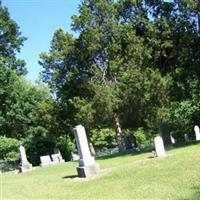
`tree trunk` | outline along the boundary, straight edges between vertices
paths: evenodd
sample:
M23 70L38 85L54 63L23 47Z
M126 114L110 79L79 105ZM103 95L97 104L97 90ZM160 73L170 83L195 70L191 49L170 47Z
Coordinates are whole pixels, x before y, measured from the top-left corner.
M121 125L120 127L119 118L118 116L115 112L114 116L114 120L116 129L117 137L117 141L119 149L119 152L121 152L125 150L123 137L122 134Z

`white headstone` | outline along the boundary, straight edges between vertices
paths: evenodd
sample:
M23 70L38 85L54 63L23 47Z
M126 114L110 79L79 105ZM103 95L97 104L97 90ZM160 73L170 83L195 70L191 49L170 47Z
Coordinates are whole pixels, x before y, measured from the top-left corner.
M21 160L20 167L20 171L22 172L31 171L32 169L32 164L31 164L28 162L25 150L25 148L21 145L19 148L20 156Z
M72 161L78 161L80 158L78 154L73 152L71 152L71 155Z
M26 156L25 148L21 145L19 148L21 161L21 164L25 164L29 163Z
M52 162L52 161L49 155L44 155L46 156L40 156L40 163L41 161L40 166L45 167L56 163Z
M198 142L200 139L200 131L198 126L196 124L194 128L196 139Z
M55 163L59 163L60 161L58 155L59 154L52 154L51 157L53 162Z
M86 135L85 128L81 125L79 125L75 127L75 136L77 144L78 151L80 158L80 165L82 166L86 166L95 164L95 162L94 157L92 157L90 152L88 143Z
M52 154L51 157L53 162L56 163L61 163L65 162L64 159L63 160L61 154L57 153L58 154Z
M172 144L175 144L175 140L172 136L171 134L170 136Z
M154 141L156 153L158 157L162 157L166 156L166 155L163 142L162 138L159 136L158 136L154 138Z
M85 129L82 125L79 125L74 128L74 132L77 146L79 157L80 155L79 166L77 169L79 177L85 177L93 175L98 173L99 171L99 169L97 165L96 164L94 157L91 155L88 143L86 134Z

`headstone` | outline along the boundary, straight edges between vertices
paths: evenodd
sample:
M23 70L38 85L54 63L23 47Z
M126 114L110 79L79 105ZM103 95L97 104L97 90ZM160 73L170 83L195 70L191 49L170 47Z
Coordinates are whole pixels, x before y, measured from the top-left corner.
M171 134L170 136L172 144L175 144L175 140Z
M40 166L42 167L46 167L56 163L52 162L52 161L49 155L44 155L46 156L40 156L40 163L41 161Z
M25 148L21 145L19 148L20 156L21 160L20 167L20 172L22 172L31 171L32 169L32 164L29 163L26 156Z
M200 139L200 131L198 126L196 124L194 128L196 139L196 141L199 141Z
M74 132L77 146L79 157L80 155L79 166L80 167L77 167L78 176L81 177L87 177L98 174L99 172L99 168L95 161L94 157L91 155L87 139L85 129L82 125L79 125L74 128Z
M64 163L65 161L62 157L62 155L61 154L57 154L57 156L59 160L60 163Z
M137 147L136 138L135 136L131 135L129 136L128 136L124 138L125 146L126 150L133 149L133 147Z
M78 161L80 158L78 154L73 152L71 152L71 157L72 161Z
M59 160L58 154L52 154L51 157L53 162L56 164L60 163L60 158Z
M189 142L189 138L187 133L185 133L184 136L185 142Z
M170 136L170 132L168 124L164 123L162 124L161 124L160 128L161 136L163 140L164 144L164 146L168 146L172 145L172 142Z
M162 138L159 136L158 136L154 138L154 141L156 153L158 157L162 157L166 156L165 149L164 148L164 144Z
M65 160L64 160L60 151L58 148L55 148L54 150L54 154L56 154L58 156L60 164L61 163L65 162Z

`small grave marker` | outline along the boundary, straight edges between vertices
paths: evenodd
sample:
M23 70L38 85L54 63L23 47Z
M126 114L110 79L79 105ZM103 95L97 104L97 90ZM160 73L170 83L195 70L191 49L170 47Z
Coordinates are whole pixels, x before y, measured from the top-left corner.
M187 133L185 133L184 136L185 142L189 142L189 138Z
M46 167L51 165L55 163L53 162L52 161L49 155L44 155L46 156L40 156L40 163L41 161L40 166L42 167Z

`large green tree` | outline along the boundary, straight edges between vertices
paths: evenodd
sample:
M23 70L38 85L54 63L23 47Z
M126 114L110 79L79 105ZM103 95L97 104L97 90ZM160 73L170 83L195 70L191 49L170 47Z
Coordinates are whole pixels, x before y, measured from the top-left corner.
M0 112L0 131L1 135L6 135L12 137L20 138L25 136L28 129L32 126L37 126L38 120L39 108L42 103L50 98L47 88L37 87L32 85L22 77L18 75L10 69L5 69L4 67L0 67L0 99L1 103Z
M22 37L20 32L19 27L17 24L10 16L7 8L2 5L1 0L0 2L0 66L1 66L15 70L18 74L22 75L26 74L25 62L22 60L16 58L16 53L20 51L21 46L22 46L25 39L25 37Z
M153 68L149 62L151 58L152 49L145 43L144 38L137 34L136 24L137 20L133 21L128 19L129 15L125 15L124 6L123 2L107 1L103 0L99 1L91 0L82 1L79 11L79 15L72 17L72 29L80 34L77 39L61 30L56 31L54 35L49 53L42 53L40 63L45 69L43 73L45 79L57 93L58 97L65 106L68 116L65 118L71 118L69 122L73 125L78 122L83 122L88 128L103 127L115 127L120 148L123 148L122 134L122 128L136 128L142 126L149 127L150 122L155 121L158 116L158 111L167 99L167 93L169 78L161 76L159 71ZM151 116L151 120L147 123L146 115ZM134 1L130 6L138 6ZM137 117L134 113L138 113Z

